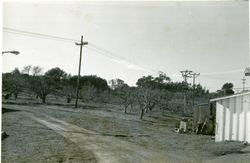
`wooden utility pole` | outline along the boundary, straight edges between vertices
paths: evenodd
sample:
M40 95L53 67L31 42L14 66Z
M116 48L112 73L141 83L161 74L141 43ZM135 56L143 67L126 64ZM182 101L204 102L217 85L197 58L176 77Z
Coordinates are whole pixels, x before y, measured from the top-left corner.
M188 86L187 79L193 77L191 75L192 71L188 70L184 70L186 71L180 71L184 80L184 84L187 86ZM184 100L183 98L184 104L184 110L183 111L185 115L186 111L186 109L187 101L186 103L187 99L186 101L187 97L186 99L187 93L185 89L184 92Z
M245 87L246 79L244 76L242 79L243 89L243 93L245 91Z
M82 49L83 45L87 45L89 43L87 42L83 42L83 36L81 36L81 42L79 43L74 43L79 46L80 46L80 54L79 63L78 76L77 80L76 95L75 108L77 108L78 101L79 87L79 83L81 70L81 66L82 54Z
M195 85L195 79L201 74L199 73L195 73L191 74L193 77L193 94L192 103L194 107L194 99Z
M186 71L180 71L182 74L183 80L184 78L184 83L187 83L187 79L193 77L191 75L192 71L188 70L184 70Z

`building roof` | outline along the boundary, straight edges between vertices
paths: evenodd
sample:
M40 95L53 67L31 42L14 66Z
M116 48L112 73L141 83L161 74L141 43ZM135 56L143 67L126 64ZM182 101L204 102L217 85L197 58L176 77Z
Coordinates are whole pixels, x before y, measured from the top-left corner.
M250 93L250 92L243 92L245 93L241 93L228 96L218 98L212 99L211 98L210 102L217 101L225 99L232 98L240 96L249 95Z

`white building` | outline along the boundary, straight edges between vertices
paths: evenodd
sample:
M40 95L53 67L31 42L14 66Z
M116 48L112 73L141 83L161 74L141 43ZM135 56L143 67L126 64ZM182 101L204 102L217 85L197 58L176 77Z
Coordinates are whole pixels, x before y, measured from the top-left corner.
M222 141L229 140L242 141L250 143L250 92L244 92L242 93L229 96L210 100L216 102L216 120L215 137L215 141ZM245 70L245 76L246 76L250 77L250 52L249 55L249 65ZM249 79L248 80L248 84L250 84ZM250 32L249 35L250 37Z
M210 100L216 102L216 122L215 137L215 141L219 141L232 140L239 141L250 142L250 92L244 92L246 93L237 94L230 96L219 98L214 99Z

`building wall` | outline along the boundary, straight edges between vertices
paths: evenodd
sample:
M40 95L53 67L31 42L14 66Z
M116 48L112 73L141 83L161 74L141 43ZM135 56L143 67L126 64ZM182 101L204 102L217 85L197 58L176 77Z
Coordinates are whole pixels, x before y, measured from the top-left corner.
M228 98L215 99L216 103L216 122L215 141L235 140L240 141L245 141L250 142L250 93L240 95L236 95Z

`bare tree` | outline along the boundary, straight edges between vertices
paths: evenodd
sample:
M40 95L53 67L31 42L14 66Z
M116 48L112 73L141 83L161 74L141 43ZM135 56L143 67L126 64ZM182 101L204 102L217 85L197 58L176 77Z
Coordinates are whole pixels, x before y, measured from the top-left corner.
M137 100L137 94L136 87L130 87L130 91L129 98L130 96L129 101L131 110L133 110L135 104L136 105L138 103Z
M33 76L37 76L41 74L42 70L42 68L38 66L34 66L32 69L32 74Z
M31 90L36 93L37 96L41 98L43 103L45 103L47 95L51 94L49 93L54 93L54 94L60 90L61 90L62 84L61 80L63 79L61 78L66 76L66 73L62 70L58 68L53 68L49 70L43 76L39 76L37 75L41 72L41 68L37 66L35 67L33 67L33 77L32 75L30 82L31 80L30 86Z
M97 102L100 102L104 104L105 106L107 103L111 103L111 100L112 98L110 93L109 90L104 90L106 91L102 91L98 93L99 95L99 101Z
M139 88L138 93L138 100L141 111L140 119L142 119L145 113L146 113L150 110L152 110L156 105L158 101L159 97L159 90L155 89L145 88Z
M22 75L18 69L19 68L15 68L15 70L14 70L10 73L3 74L2 87L2 91L5 95L4 98L7 99L13 94L16 100L18 97L19 93L23 91L24 83L24 79L23 81Z
M23 74L28 74L28 76L31 70L32 66L33 65L28 65L24 66L24 67L22 71Z
M121 87L125 84L123 80L116 78L118 79L113 79L109 81L110 88L114 90L115 89Z
M90 83L88 83L84 85L81 90L81 96L83 101L86 102L94 101L94 99L97 95L97 89Z
M33 76L31 80L30 81L30 87L31 91L33 91L37 96L41 98L43 103L47 102L46 101L46 98L48 94L50 94L53 90L53 82L49 77L43 76Z
M75 93L75 88L74 90L73 86L66 84L68 85L64 85L62 89L63 95L67 96L66 97L67 103L70 103L72 99L73 98Z
M121 101L123 106L124 106L124 113L127 113L127 109L130 105L131 107L132 108L135 101L134 101L133 97L134 93L134 89L130 87L126 84L124 84L115 89L117 95L118 95Z

